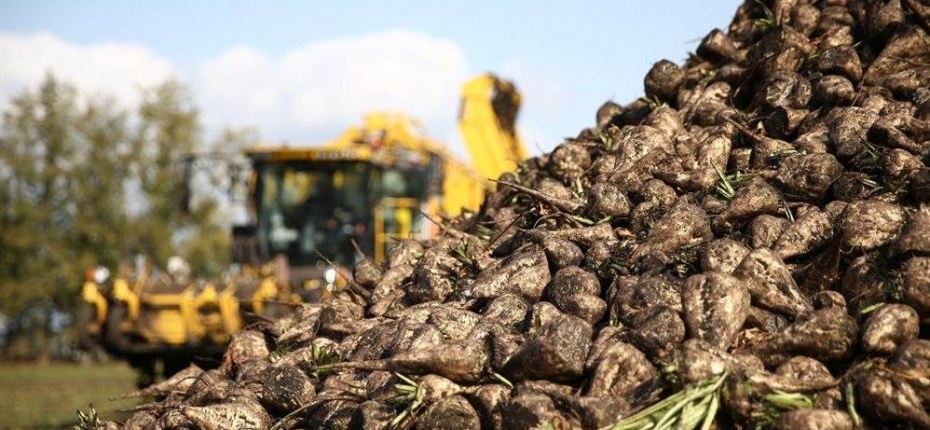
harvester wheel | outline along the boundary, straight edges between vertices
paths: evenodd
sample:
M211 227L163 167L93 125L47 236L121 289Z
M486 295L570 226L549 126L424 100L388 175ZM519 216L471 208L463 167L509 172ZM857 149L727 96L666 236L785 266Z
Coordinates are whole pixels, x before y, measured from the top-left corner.
M107 316L103 338L107 349L123 354L127 352L129 345L129 340L127 336L122 333L122 322L126 316L128 311L126 305L116 304L111 307Z
M95 351L100 347L99 343L89 331L89 326L94 318L95 316L95 310L93 306L86 303L82 303L77 310L75 314L75 323L78 330L78 345L81 350L88 351Z
M140 389L147 387L156 382L157 378L156 369L156 363L154 358L150 356L136 356L127 358L130 365L136 372L136 386Z
M184 357L170 356L163 359L163 371L165 379L169 378L178 372L190 365L191 361L189 357Z

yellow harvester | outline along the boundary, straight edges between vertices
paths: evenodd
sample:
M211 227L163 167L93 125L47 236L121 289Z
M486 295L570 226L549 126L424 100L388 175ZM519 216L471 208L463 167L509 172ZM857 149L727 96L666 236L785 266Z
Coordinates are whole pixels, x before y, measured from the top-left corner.
M347 129L333 141L313 147L264 146L245 150L252 173L248 186L251 224L234 227L232 254L239 271L220 282L209 282L192 277L181 261L163 272L140 265L110 279L105 268L90 272L83 290L83 299L89 306L82 320L85 342L101 344L112 353L124 356L145 374L151 374L157 358L173 369L197 357L211 357L222 351L231 334L242 327L245 312L266 316L281 311L281 303L317 300L338 282L337 271L352 268L358 257L353 241L366 254L383 262L394 239L427 238L438 230L428 219L478 209L493 180L528 156L514 129L521 98L512 84L486 73L464 83L459 116L460 132L472 158L472 164L457 160L442 144L428 138L418 122L401 113L376 112L365 115L361 124Z

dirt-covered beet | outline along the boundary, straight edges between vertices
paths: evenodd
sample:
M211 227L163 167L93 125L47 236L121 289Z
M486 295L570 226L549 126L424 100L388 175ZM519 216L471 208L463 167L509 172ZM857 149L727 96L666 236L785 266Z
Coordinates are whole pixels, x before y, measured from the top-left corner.
M591 127L553 145L553 152L520 161L517 170L501 175L479 211L444 221L438 238L397 241L383 264L361 256L350 286L275 322L262 322L234 335L217 369L190 368L138 394L155 401L139 407L122 426L110 421L105 428L222 429L230 428L431 429L825 429L930 429L930 135L930 6L918 0L745 0L728 27L709 31L683 63L660 59L643 78L643 97L628 104L608 101L596 110Z
M881 307L872 313L863 324L862 347L869 352L880 354L889 354L893 352L901 345L911 340L916 339L919 333L919 322L917 312L909 306L900 304L889 304Z
M686 326L690 337L703 340L721 349L727 350L742 327L748 314L750 305L750 293L742 281L728 274L716 272L705 272L688 278L682 290L682 301Z

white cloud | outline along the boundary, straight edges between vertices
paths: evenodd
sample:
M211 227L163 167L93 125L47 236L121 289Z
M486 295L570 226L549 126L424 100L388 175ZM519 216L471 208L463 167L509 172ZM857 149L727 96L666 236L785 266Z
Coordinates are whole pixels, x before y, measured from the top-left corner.
M248 47L238 47L229 50L223 54L202 64L197 74L195 89L199 96L198 102L204 105L202 111L209 121L232 126L254 126L263 129L278 118L280 92L279 86L271 72L273 68L272 62L260 52Z
M420 120L431 137L448 144L452 151L464 159L467 155L456 125L461 86L471 73L463 50L453 41L406 30L394 30L376 33L318 41L273 57L251 46L235 46L196 64L173 64L140 45L114 43L85 45L73 44L47 33L31 34L0 33L0 107L5 107L10 97L25 88L35 88L49 71L78 87L85 94L115 97L123 106L133 106L138 102L141 89L153 86L172 76L182 76L190 87L209 135L215 135L226 127L256 127L267 141L286 141L296 145L321 143L335 137L348 126L358 124L363 113L375 110L390 110L405 113ZM547 131L539 126L558 118L568 97L563 79L515 58L499 68L500 75L514 81L523 94L523 106L518 124L530 153L535 154L558 143L538 139Z
M133 106L141 98L140 90L160 83L174 75L171 64L140 45L112 43L89 45L73 45L47 32L29 35L0 32L0 107L5 107L11 98L25 88L35 88L44 78L48 72L75 85L85 95L112 97L125 106Z
M301 143L315 143L332 138L342 129L360 121L362 113L374 110L392 110L406 113L426 123L432 136L444 136L454 123L460 86L467 72L465 57L461 49L453 42L402 29L360 36L340 38L310 44L273 59L250 47L235 47L201 64L195 84L209 126L220 128L226 125L253 125L259 127L266 138Z

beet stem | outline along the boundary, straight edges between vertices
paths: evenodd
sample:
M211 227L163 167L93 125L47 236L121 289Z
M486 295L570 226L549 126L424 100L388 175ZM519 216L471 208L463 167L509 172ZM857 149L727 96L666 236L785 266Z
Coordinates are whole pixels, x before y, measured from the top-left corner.
M851 417L856 428L861 428L863 423L861 418L856 409L855 404L854 389L854 385L853 381L847 381L845 389L845 395L847 406L848 413Z
M506 386L511 389L515 388L514 387L513 383L507 379L502 375L492 370L491 369L490 373L493 378L499 381Z

